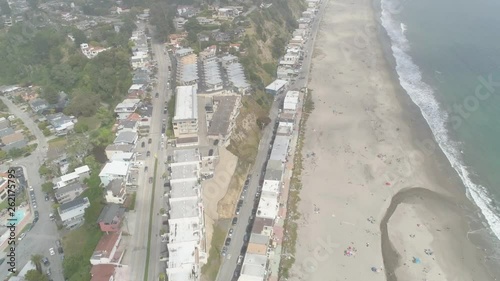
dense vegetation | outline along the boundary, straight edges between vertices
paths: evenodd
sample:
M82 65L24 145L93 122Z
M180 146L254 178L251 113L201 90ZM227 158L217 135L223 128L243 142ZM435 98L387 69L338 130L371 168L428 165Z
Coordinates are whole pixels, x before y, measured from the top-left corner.
M96 28L91 38L87 39L84 33L75 29L59 30L49 27L29 32L20 24L13 25L6 34L0 35L0 84L34 84L42 86L43 90L41 94L50 102L56 102L58 91L64 91L70 95L72 101L68 109L68 113L77 116L89 116L94 114L99 102L112 103L116 102L126 94L131 82L131 78L129 61L130 53L128 46L128 40L135 26L129 19L124 24L117 34L111 25L103 25ZM79 44L89 40L96 45L111 48L90 61L84 57L78 48ZM74 35L74 42L69 39L68 34Z

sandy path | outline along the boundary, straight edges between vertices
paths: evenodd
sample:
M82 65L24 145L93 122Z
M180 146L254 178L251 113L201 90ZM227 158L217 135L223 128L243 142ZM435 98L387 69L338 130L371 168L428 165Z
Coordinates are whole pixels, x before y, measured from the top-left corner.
M428 129L420 124L418 117L408 115L416 111L402 97L403 93L395 81L378 40L376 23L371 0L330 0L317 38L310 84L312 89L315 108L307 123L305 144L302 152L304 157L303 187L299 209L303 216L299 223L296 260L290 280L386 280L385 274L372 272L371 267L382 268L384 263L382 256L380 222L390 204L392 196L405 187L422 187L463 198L451 168L444 164L440 151L421 150L422 144L433 143ZM428 239L415 239L415 249L432 248L435 238L430 231ZM430 265L437 269L442 263L443 270L451 270L446 264L457 263L461 258L450 254L445 261L439 260ZM412 280L405 270L396 270L396 275L402 280ZM423 221L432 220L427 213L414 213ZM393 239L406 233L391 230L389 236ZM403 252L407 242L402 240L395 248ZM449 233L441 233L439 239L454 239ZM354 255L346 256L344 250L356 248ZM462 235L457 238L462 243L468 243ZM394 223L396 230L406 225ZM454 253L445 249L447 244L442 247L443 252ZM468 268L464 266L463 271L468 273Z

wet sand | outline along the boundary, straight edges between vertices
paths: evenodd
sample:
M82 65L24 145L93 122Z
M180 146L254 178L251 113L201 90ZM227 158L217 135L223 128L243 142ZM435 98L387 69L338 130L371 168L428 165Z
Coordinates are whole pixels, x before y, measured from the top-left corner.
M299 224L294 267L291 269L291 280L489 280L481 263L481 253L467 238L468 225L463 216L474 209L464 194L462 184L437 146L420 113L401 89L385 56L377 31L376 15L369 0L329 0L316 42L309 86L313 90L314 110L307 121L303 151L304 167L299 211L302 215ZM420 258L420 263L413 263L413 257Z

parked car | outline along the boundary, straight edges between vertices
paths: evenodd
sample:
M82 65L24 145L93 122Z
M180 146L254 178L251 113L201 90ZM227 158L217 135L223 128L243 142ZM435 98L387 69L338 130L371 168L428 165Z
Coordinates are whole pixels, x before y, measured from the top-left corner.
M45 266L49 266L50 264L49 259L46 257L45 256L42 260L42 261Z
M243 255L241 255L238 257L237 264L240 265L242 263L243 259Z
M225 242L225 246L229 246L231 242L231 238L229 237L227 238L226 238Z
M156 93L155 96L157 99L159 97L159 93Z
M147 152L146 156L149 157L151 153L152 152L148 151Z
M141 145L142 148L146 147L145 146L145 142L142 142Z
M148 144L151 144L152 143L152 139L150 137L148 140Z
M50 248L49 251L49 252L51 256L55 255L55 253L54 248Z
M26 236L26 233L22 233L18 238L19 242L20 241Z
M235 216L232 220L232 225L236 225L238 220L237 216L236 218Z
M221 254L223 256L225 256L227 253L227 248L225 245L222 249Z
M229 228L228 236L231 237L232 237L233 232L233 228L231 228L230 230Z

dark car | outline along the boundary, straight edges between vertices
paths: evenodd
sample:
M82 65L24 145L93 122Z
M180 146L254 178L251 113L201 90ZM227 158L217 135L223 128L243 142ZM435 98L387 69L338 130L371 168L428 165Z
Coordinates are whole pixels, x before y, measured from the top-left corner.
M39 216L39 212L37 211L34 212L35 218L38 218Z
M150 137L148 140L148 144L151 144L152 143L152 139Z
M142 148L146 147L145 146L145 142L142 142L141 145Z
M156 93L155 96L157 99L159 97L159 93Z
M45 197L45 201L49 201L50 199L48 194L46 194Z
M42 260L42 261L45 266L49 266L50 264L50 263L47 257L44 257Z
M144 168L144 172L148 171L148 166L145 166Z
M148 158L151 154L150 150L149 152L148 150L146 155Z
M232 220L232 225L236 225L238 220L237 216L236 218L235 216Z

